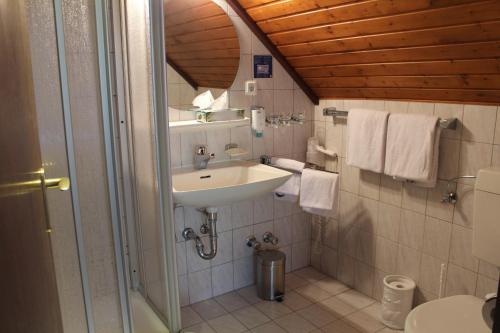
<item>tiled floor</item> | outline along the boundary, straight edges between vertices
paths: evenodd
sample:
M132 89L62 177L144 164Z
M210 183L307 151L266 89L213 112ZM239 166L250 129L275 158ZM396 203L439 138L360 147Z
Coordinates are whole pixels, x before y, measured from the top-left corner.
M185 328L183 332L206 333L240 333L244 332L265 333L305 333L309 332L318 333L378 333L403 332L385 328L378 319L381 304L374 300L311 268L311 266L286 275L286 292L285 299L283 303L262 301L256 295L255 286L248 287L182 308L182 321Z

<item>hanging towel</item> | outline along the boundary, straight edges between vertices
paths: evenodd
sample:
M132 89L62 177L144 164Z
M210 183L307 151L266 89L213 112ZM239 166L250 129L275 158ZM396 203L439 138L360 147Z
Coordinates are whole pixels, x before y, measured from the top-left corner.
M299 173L304 169L305 165L305 163L291 159L283 158L278 158L272 157L271 160L271 165L286 169L291 171L295 171Z
M391 114L388 121L387 142L385 164L385 174L401 179L414 181L416 185L424 187L435 187L437 181L439 150L439 142L441 129L438 125L439 117L417 114Z
M347 152L346 161L347 165L354 166L362 169L380 173L384 172L384 164L386 143L388 112L363 109L352 109L348 111L347 128Z
M284 184L274 190L275 198L279 200L291 202L297 202L299 197L300 189L300 183L301 175L300 175L304 168L305 164L301 162L295 160L283 158L274 158L274 156L271 160L271 164L278 167L295 172Z
M339 178L338 174L322 171L310 169L304 169L301 176L300 205L304 211L317 215L328 217L332 217L336 216L338 208L338 196Z
M296 203L299 199L300 187L301 178L300 174L293 174L284 184L274 190L274 197L280 201L284 201Z

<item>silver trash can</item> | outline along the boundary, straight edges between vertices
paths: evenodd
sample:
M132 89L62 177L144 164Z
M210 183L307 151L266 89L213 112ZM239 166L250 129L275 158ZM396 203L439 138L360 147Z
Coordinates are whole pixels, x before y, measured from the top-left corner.
M255 268L256 275L257 293L260 298L266 300L271 300L282 301L284 296L285 288L285 269L286 257L283 252L276 250L264 250L256 252L255 256L256 258L256 270Z

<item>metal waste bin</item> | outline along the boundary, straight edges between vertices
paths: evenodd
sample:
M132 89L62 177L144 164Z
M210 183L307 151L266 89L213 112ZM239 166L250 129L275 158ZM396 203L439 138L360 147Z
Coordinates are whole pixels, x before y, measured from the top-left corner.
M284 296L285 288L285 269L286 257L283 252L276 250L264 250L256 252L256 277L257 291L258 295L261 299L282 301Z

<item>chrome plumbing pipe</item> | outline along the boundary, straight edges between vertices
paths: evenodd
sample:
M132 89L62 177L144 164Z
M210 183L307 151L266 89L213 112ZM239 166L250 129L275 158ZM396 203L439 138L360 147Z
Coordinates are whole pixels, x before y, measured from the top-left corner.
M205 213L207 218L207 226L204 228L202 225L202 231L207 230L209 237L210 251L205 253L205 246L201 239L192 228L185 228L182 234L185 240L194 240L197 253L202 259L207 260L213 259L217 253L217 232L216 227L217 217L217 213L215 209L207 209Z

